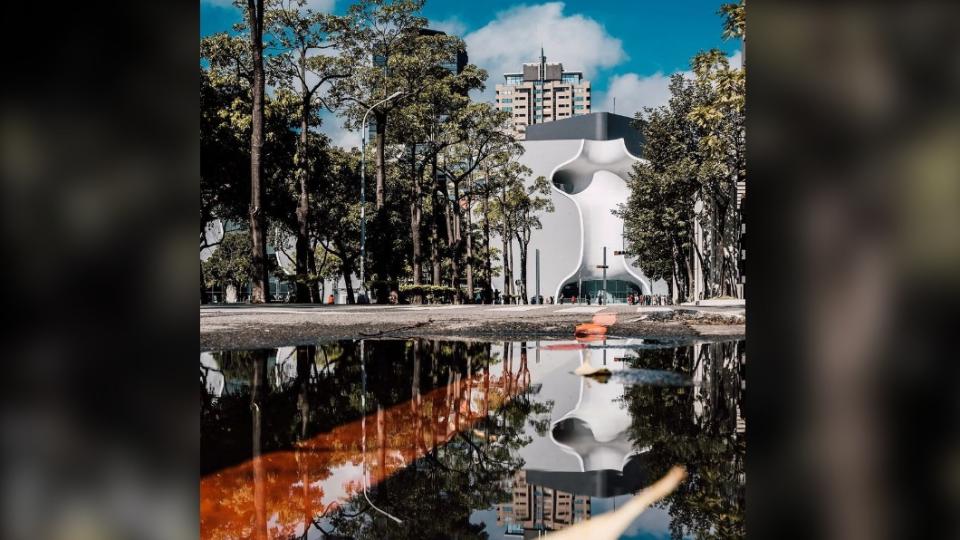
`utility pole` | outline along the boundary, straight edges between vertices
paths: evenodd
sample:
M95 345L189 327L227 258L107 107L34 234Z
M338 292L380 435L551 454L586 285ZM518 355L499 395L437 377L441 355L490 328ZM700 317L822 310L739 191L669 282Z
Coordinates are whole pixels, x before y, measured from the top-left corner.
M603 246L603 265L597 265L597 268L602 269L603 273L602 290L602 297L604 301L607 299L607 271L608 267L607 260L607 246Z
M367 108L361 123L361 175L360 188L361 200L360 213L361 235L360 279L360 285L364 295L367 296L365 283L366 237L365 200L365 158L366 136L370 126L366 123L368 114L381 104L386 102L403 94L400 90Z
M603 298L605 302L607 295L607 267L608 269L607 260L607 246L603 246Z

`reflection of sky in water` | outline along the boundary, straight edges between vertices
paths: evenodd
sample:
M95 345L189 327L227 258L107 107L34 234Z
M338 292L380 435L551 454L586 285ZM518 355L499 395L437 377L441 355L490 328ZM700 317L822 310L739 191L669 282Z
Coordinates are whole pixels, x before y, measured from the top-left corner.
M620 538L633 540L662 539L670 539L669 531L670 517L667 508L659 508L655 507L646 509L631 525ZM596 515L610 511L620 507L631 498L628 494L609 498L594 498L592 502Z
M357 498L364 469L377 503L412 520L407 526L436 527L429 516L442 514L450 509L402 500L406 491L422 493L443 484L447 496L476 502L450 511L463 511L461 523L483 524L489 538L508 538L506 522L525 521L507 513L521 507L511 498L518 466L527 472L529 485L553 482L594 488L553 487L589 500L590 515L597 516L624 505L633 492L655 479L653 470L683 459L696 461L701 428L735 440L743 424L739 406L725 397L742 389L735 343L674 347L634 340L607 339L582 348L575 342L466 344L459 342L367 342L366 453L361 451L360 371L358 350L348 343L322 348L285 347L268 352L261 373L263 440L275 446L263 448L262 458L249 460L249 434L250 396L256 385L248 364L233 357L202 354L200 367L213 368L204 387L216 398L206 405L205 419L214 414L214 424L204 424L203 444L236 454L232 459L219 452L204 453L206 475L201 480L201 537L209 540L251 536L259 518L267 530L266 538L287 534L302 535L313 514L331 532L333 516L356 512L365 505ZM622 538L668 538L673 511L694 516L699 493L680 493L663 508L649 508L633 522ZM509 447L509 453L497 458L514 464L482 485L450 476L457 467L476 467L468 439L488 450ZM572 374L585 361L611 369L615 375L604 383ZM394 524L383 530L361 528L344 532L355 537L382 537ZM736 456L721 447L721 453L704 457L711 462L738 463ZM584 459L594 447L618 455L601 462ZM643 455L642 465L625 470L620 463L627 455ZM553 438L574 417L579 435ZM624 480L597 481L591 472L616 471ZM259 503L254 463L261 467L263 500ZM298 419L306 398L311 416L305 426ZM732 502L724 512L742 516L742 502ZM743 492L740 486L711 486L726 493ZM541 511L532 528L542 527L545 521ZM306 538L323 536L312 526ZM498 516L497 502L510 507ZM495 486L504 486L506 499L501 498ZM697 463L685 463L697 475ZM562 517L550 517L562 529Z

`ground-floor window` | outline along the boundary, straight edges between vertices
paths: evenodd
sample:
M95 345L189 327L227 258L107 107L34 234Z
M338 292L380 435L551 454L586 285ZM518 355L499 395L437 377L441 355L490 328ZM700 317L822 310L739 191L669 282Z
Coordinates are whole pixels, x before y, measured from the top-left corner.
M581 282L572 282L567 284L562 288L561 295L567 303L575 296L578 302L586 302L588 296L592 302L596 302L598 295L603 289L603 280L585 280ZM619 280L607 280L606 287L610 303L626 303L628 295L632 294L637 295L643 294L642 290L639 285L627 281Z

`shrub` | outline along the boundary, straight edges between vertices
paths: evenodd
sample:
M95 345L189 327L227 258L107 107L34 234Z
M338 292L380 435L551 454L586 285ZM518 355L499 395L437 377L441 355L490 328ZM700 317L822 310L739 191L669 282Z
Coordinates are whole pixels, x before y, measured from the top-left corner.
M457 291L455 288L447 286L429 285L401 285L399 289L401 303L408 303L419 300L423 303L434 304L443 304L452 303Z

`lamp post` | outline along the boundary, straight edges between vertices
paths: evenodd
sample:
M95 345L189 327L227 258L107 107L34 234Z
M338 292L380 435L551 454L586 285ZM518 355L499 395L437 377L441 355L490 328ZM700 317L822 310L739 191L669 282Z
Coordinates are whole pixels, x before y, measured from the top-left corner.
M368 114L378 106L401 95L404 92L398 91L369 107L363 117L361 124L362 133L361 154L361 206L360 210L361 240L360 283L362 288L362 292L366 295L365 278L365 173L365 158L366 138L368 127L366 122Z

